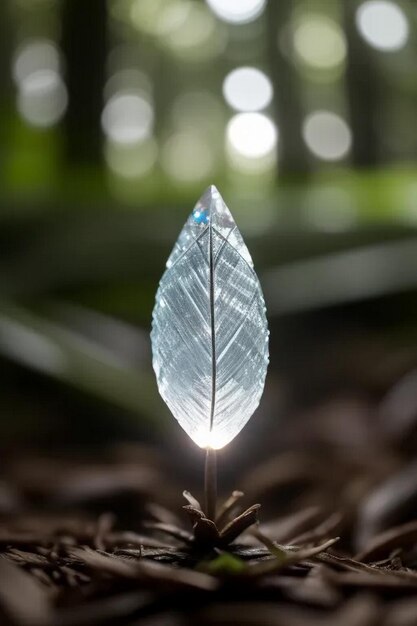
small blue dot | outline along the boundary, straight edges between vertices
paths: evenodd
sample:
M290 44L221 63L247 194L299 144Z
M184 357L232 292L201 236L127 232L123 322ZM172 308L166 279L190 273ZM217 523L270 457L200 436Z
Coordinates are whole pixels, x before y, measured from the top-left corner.
M209 216L206 210L196 209L194 209L193 213L193 217L194 221L198 224L207 224L209 221Z

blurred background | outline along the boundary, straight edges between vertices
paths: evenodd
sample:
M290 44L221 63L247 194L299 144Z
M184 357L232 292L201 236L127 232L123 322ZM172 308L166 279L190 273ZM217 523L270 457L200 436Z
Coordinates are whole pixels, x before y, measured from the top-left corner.
M147 443L177 459L178 472L200 474L201 454L169 414L158 394L151 366L149 331L155 292L168 255L189 212L208 184L215 183L231 210L252 253L265 294L271 331L271 363L262 405L242 433L221 455L223 478L235 482L241 471L275 452L301 447L375 451L382 436L407 438L417 417L417 117L417 4L410 0L11 0L0 1L0 430L3 459L19 448L57 452L136 442Z

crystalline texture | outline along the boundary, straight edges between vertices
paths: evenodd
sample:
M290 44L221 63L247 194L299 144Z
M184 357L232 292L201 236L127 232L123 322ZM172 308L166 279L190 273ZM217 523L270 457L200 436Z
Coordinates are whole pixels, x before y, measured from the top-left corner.
M263 391L268 362L268 332L263 295L250 255L230 212L216 188L212 185L200 199L188 219L172 251L158 289L154 311L152 333L153 363L160 393L175 417L192 439L202 447L220 448L230 442L245 425L258 405Z

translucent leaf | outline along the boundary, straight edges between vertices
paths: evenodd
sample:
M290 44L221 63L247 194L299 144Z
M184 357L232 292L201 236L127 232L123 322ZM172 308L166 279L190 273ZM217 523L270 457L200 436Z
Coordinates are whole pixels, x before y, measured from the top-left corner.
M154 367L160 393L175 417L191 438L202 447L221 448L232 440L247 422L257 407L263 391L268 362L268 333L264 299L249 252L229 210L215 187L211 186L200 199L188 219L172 251L158 289L153 316L152 342Z

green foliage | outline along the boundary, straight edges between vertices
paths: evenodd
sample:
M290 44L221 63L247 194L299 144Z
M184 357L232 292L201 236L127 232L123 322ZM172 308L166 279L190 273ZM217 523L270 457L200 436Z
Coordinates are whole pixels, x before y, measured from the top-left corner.
M224 575L237 575L243 573L248 567L242 559L229 553L223 553L209 561L205 561L200 564L200 569L208 573L221 576Z

